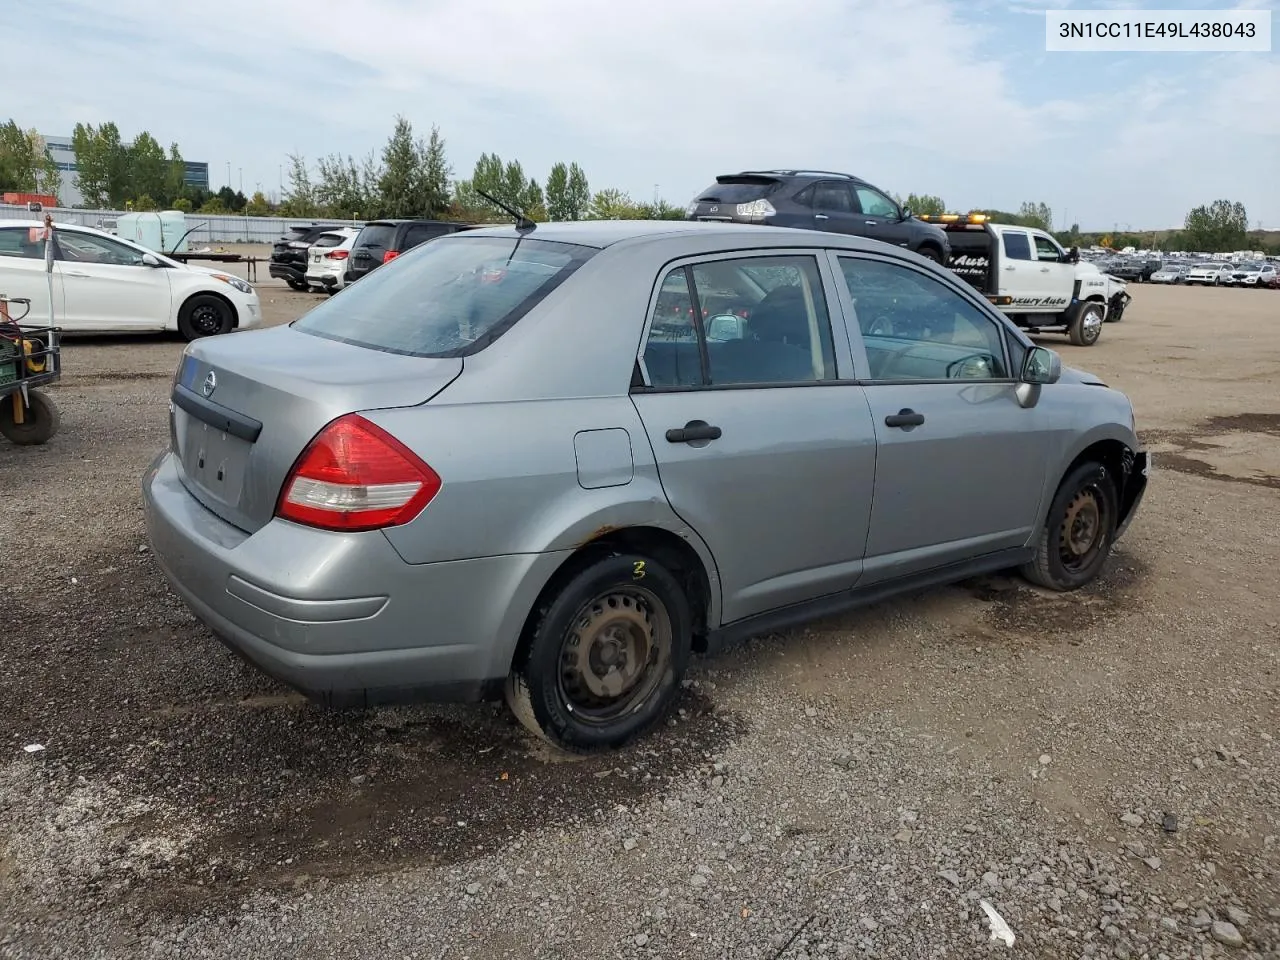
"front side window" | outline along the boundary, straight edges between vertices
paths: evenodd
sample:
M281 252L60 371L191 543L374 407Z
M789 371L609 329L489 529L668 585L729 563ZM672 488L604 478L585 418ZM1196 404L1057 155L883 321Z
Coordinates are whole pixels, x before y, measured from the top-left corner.
M302 332L373 349L416 356L441 357L464 356L483 349L527 313L598 251L594 248L526 238L458 237L422 245L384 269L376 270L345 291L343 297L324 301L292 325Z
M867 186L858 186L856 190L862 214L871 216L896 219L899 215L898 207L892 201L876 190Z
M1004 253L1008 259L1028 261L1033 259L1028 235L1024 232L1018 231L1003 232L1002 238Z
M56 231L56 240L61 260L73 263L89 263L132 266L142 265L143 251L134 248L107 238L68 230Z
M828 309L816 260L807 256L765 256L712 261L671 269L662 280L643 356L650 383L655 389L819 382L837 377Z
M884 381L916 380L1005 379L1009 377L1002 332L996 322L942 281L902 265L853 257L840 257L841 272L849 290L869 364L869 379Z
M1034 235L1034 240L1037 259L1041 261L1060 262L1062 258L1062 252L1053 241L1046 237L1038 235Z

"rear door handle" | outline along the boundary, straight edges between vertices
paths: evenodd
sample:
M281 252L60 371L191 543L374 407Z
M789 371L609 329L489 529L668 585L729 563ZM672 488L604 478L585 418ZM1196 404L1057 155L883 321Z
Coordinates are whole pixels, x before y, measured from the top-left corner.
M1045 273L1049 273L1051 268L1047 267L1041 268L1040 272Z
M924 415L913 411L909 408L903 408L896 414L886 415L885 420L886 427L907 428L923 425L925 421Z
M719 439L722 435L722 430L717 426L710 425L703 420L691 420L682 428L674 428L666 430L665 437L668 442L675 443L684 443L696 441L706 441Z
M83 272L70 271L63 274L66 276L80 278L89 278L90 274Z
M867 225L877 225L878 221L870 220L866 220L863 222Z
M822 214L815 214L814 217L815 220L827 220L830 218L826 215Z
M1016 266L1014 265L1007 265L1004 269L1007 271L1012 271L1016 270Z

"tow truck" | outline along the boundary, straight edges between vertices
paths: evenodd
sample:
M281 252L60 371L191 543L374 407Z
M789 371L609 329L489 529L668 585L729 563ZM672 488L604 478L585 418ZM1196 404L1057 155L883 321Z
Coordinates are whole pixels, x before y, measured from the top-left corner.
M1100 338L1103 323L1119 321L1131 299L1124 282L1099 270L1094 264L1081 260L1077 246L1066 251L1048 232L1033 227L991 223L985 214L920 215L919 219L940 225L950 238L950 254L945 266L977 290L1021 328L1034 335L1044 332L1065 333L1073 346L1092 346Z

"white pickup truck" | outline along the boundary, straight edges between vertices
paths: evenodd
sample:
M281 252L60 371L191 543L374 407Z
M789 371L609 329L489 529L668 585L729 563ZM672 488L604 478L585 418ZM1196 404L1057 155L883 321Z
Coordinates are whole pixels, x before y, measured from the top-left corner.
M1102 272L1091 263L1080 261L1077 247L1066 252L1048 232L1029 227L989 223L983 214L920 216L945 228L952 246L946 267L974 287L1018 325L1034 335L1043 331L1065 332L1073 345L1092 346L1100 337L1103 322L1119 321L1131 298L1123 281Z

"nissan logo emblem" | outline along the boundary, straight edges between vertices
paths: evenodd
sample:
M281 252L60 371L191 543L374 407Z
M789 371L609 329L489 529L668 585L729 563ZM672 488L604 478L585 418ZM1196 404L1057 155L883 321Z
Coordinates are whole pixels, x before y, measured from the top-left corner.
M217 384L217 379L215 373L211 371L208 374L203 383L202 390L204 396L209 397L215 391Z

